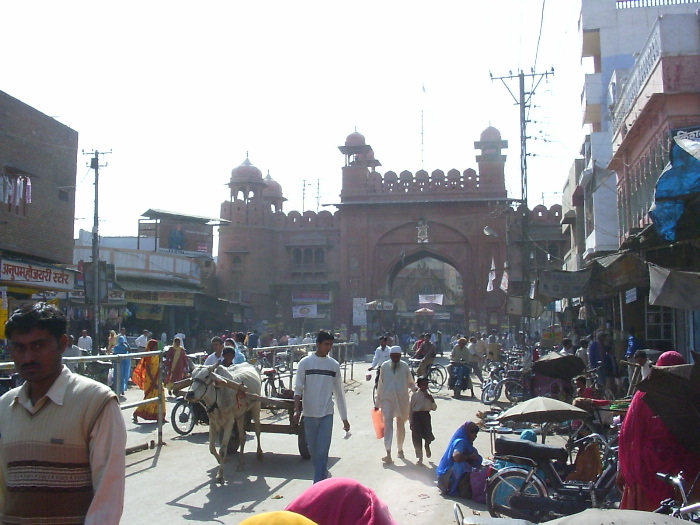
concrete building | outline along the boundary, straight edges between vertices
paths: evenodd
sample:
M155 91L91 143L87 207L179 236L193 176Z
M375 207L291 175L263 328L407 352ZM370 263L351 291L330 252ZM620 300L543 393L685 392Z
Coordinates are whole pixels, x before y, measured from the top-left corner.
M676 271L700 271L700 216L696 191L689 187L684 198L686 211L678 222L673 243L663 239L653 225L649 212L655 197L654 190L660 176L670 161L670 150L675 137L687 137L697 141L700 136L700 18L697 14L663 15L656 21L618 93L612 109L612 158L608 168L616 173L619 210L619 238L622 249L630 249L640 254L642 260ZM627 326L646 327L641 335L649 344L657 347L678 349L689 357L688 348L697 348L700 341L700 313L691 309L660 304L650 304L648 281L638 283L630 282L625 291L634 290L635 301L625 301L622 314Z
M77 132L4 92L0 92L0 286L9 298L8 305L10 309L44 298L53 300L59 293L72 289L74 285L74 273L66 268L72 261L76 170L78 139ZM0 316L8 314L0 308ZM4 326L4 321L0 318L0 325Z
M659 17L668 14L690 14L700 7L700 3L682 0L582 0L579 27L581 38L581 58L585 73L581 92L583 141L581 149L583 164L575 163L573 167L575 183L566 184L563 200L565 212L575 211L575 219L571 213L566 217L567 224L582 223L586 246L571 245L575 254L581 253L584 260L590 260L596 256L615 251L619 248L616 177L607 168L612 157L613 127L610 108L614 105L630 68L635 65L635 57L644 46L650 32ZM577 213L575 201L584 203ZM576 265L566 264L573 269Z

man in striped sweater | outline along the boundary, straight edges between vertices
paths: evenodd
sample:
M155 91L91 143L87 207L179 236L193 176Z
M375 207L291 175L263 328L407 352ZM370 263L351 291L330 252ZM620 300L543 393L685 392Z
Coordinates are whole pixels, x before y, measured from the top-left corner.
M71 372L62 363L62 357L68 343L66 332L67 321L63 313L52 305L39 303L15 311L4 326L11 356L18 371L25 381L23 385L8 392L0 398L0 521L4 524L32 524L37 523L118 525L122 513L124 496L126 430L115 394L105 385Z

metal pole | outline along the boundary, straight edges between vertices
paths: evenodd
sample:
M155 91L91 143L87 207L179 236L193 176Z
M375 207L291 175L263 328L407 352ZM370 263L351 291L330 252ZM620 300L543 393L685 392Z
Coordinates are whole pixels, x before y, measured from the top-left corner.
M527 148L526 121L525 78L523 71L519 73L520 121L521 163L521 204L522 208L521 223L522 245L522 279L521 281L523 289L522 306L522 328L524 337L523 344L525 344L529 341L530 331L529 321L531 312L530 299L530 286L528 262L529 255L528 242L528 222L529 216L527 182Z
M163 445L163 425L165 417L164 389L163 380L163 361L164 353L161 352L158 357L159 362L157 378L158 382L158 445L159 447Z
M91 162L91 166L94 170L95 174L95 180L94 185L95 189L94 204L94 218L92 236L93 288L92 306L93 322L93 343L92 354L96 356L99 352L100 339L99 330L100 299L99 284L99 238L98 234L99 220L98 204L99 192L99 152L95 151L94 156Z

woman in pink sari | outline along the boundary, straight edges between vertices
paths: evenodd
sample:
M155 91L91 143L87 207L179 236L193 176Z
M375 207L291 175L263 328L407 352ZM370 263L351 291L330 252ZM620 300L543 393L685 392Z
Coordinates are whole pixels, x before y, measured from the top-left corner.
M644 400L645 392L636 391L623 423L619 437L619 463L618 486L624 487L620 509L652 511L658 508L662 500L674 497L673 488L655 475L658 472L675 475L682 470L686 480L691 484L700 471L700 456L690 451L677 440L660 417L655 414ZM678 352L671 351L661 354L655 366L669 366L685 364L685 360Z

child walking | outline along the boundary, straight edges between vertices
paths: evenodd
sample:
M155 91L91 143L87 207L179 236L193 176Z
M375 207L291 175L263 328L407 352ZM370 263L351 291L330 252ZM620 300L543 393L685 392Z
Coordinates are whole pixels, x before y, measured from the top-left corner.
M427 458L431 457L430 443L435 440L432 430L430 410L437 410L437 406L433 397L427 390L429 383L427 377L419 377L416 383L419 389L412 394L410 405L410 414L409 418L412 435L412 439L419 465L423 465L423 441L425 441L425 454Z

